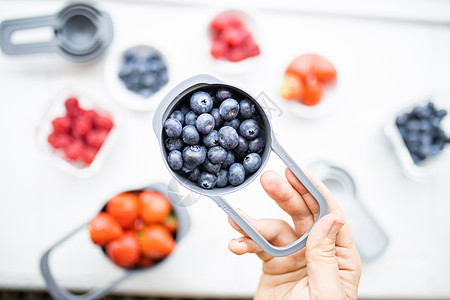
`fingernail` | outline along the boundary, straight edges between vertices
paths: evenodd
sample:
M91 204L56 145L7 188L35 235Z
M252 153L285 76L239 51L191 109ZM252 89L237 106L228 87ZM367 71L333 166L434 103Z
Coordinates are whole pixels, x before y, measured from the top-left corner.
M336 221L330 229L328 233L328 236L334 237L340 230L344 224L344 222L342 222Z

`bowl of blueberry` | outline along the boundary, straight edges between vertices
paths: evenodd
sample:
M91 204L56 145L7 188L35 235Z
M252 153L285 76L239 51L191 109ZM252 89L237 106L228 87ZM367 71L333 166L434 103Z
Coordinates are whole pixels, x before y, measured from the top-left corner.
M328 213L327 200L278 142L273 134L271 125L262 105L252 96L240 88L221 81L213 76L202 74L190 78L175 86L163 99L155 112L153 120L153 128L158 139L163 160L170 173L180 184L194 192L205 195L214 201L266 252L274 256L286 256L304 248L308 232L292 244L277 248L266 241L227 201L223 195L243 189L261 173L272 151L276 153L304 185L317 201L319 206L319 218Z
M163 94L169 82L169 70L167 58L159 48L142 43L137 43L130 46L126 46L122 48L113 50L107 60L105 67L105 81L113 96L117 102L130 109L140 111L147 111L154 110L159 103L157 96Z
M389 123L384 128L384 132L388 138L392 145L399 162L405 175L413 179L421 179L437 172L444 167L450 165L450 119L447 115L447 108L444 101L439 98L435 98L415 103L399 111Z

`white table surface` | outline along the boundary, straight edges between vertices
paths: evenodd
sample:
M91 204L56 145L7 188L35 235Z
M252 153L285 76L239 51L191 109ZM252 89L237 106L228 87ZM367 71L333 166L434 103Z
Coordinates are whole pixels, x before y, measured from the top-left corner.
M171 86L196 73L210 73L230 83L235 83L257 96L262 91L282 109L282 115L272 115L272 123L281 143L298 162L307 165L319 159L327 159L348 170L356 181L360 199L390 238L389 246L380 258L364 264L359 293L360 298L450 298L450 201L449 168L421 182L412 181L403 175L381 128L398 108L436 92L449 96L450 62L449 1L397 1L391 5L386 2L358 4L347 0L342 7L327 1L315 5L301 2L288 11L289 3L282 2L278 10L268 1L261 2L258 22L263 54L259 65L249 72L241 75L222 74L207 59L207 43L202 35L213 8L202 5L137 1L108 1L99 3L114 19L115 35L111 51L138 39L160 45L168 56L172 67ZM151 128L152 112L129 111L115 102L104 82L104 60L88 65L80 66L67 62L56 54L12 57L0 53L0 131L1 135L0 176L2 198L0 205L0 288L43 289L45 285L39 270L39 260L43 252L57 240L93 216L109 197L120 191L143 186L155 181L168 182L171 178L161 159L156 139ZM203 198L188 209L192 222L191 230L180 243L172 257L155 269L132 277L120 285L116 292L149 295L232 297L251 297L257 285L261 267L254 255L234 256L227 248L228 241L237 235L228 225L225 214L210 200ZM54 96L63 80L72 82L73 88L100 96L100 103L117 114L120 119L119 138L102 169L90 179L79 179L60 170L37 148L34 135L37 121L47 102ZM337 66L339 79L332 97L341 102L335 112L327 117L313 120L300 118L285 108L278 94L283 68L293 56L304 51L315 51L329 57ZM51 259L55 275L64 287L83 289L104 284L122 273L88 240L87 230L57 249ZM286 217L263 192L256 180L242 191L228 196L231 202L256 217ZM0 20L54 13L64 5L58 1L0 1ZM284 172L283 163L273 154L266 168Z

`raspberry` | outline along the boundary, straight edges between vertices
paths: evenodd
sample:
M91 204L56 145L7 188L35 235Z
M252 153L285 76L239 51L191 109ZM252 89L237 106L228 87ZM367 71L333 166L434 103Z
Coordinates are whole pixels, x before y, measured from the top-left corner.
M92 110L85 110L81 109L81 115L89 119L93 122L97 115L98 115L96 111L91 109Z
M81 138L85 136L91 130L93 126L93 122L92 121L88 116L84 115L81 115L74 119L72 132L74 137Z
M78 160L81 156L82 155L84 146L82 141L75 139L66 147L64 149L64 154L67 159L74 161Z
M94 159L98 151L98 150L92 147L86 146L88 147L85 147L81 157L83 161L86 165L90 165Z
M226 43L219 39L215 39L212 43L211 49L210 51L212 56L217 59L220 58L222 58L226 56L228 48L226 44Z
M68 134L62 133L52 132L48 137L48 141L51 146L56 149L63 148L67 147L72 141L72 137Z
M102 145L106 138L109 132L107 130L101 129L97 129L95 130L91 130L86 136L86 143L91 146L97 149L99 149Z
M232 27L228 26L230 27L225 28L220 36L222 40L232 47L239 47L243 42L249 34L246 30L241 27Z
M65 105L68 117L77 117L81 112L81 110L79 106L78 99L75 97L70 97L72 98L68 98L65 102Z
M52 122L52 125L54 129L54 132L59 133L69 133L71 129L71 121L69 117L65 116L63 117L59 117L55 118Z
M239 27L243 26L241 21L238 17L228 14L223 14L215 17L210 24L210 29L214 32L221 33L226 27L230 26Z
M234 62L238 62L243 60L247 57L246 54L242 48L233 48L229 53L228 57L227 57L230 61Z
M108 131L110 131L114 125L113 121L108 117L107 116L103 116L99 114L96 114L96 116L94 119L94 123L96 128L100 129L104 129Z

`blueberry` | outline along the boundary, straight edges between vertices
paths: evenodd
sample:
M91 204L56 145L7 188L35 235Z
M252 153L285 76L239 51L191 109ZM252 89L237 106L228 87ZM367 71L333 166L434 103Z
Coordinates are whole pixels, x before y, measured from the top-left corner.
M232 119L237 117L239 112L239 106L238 102L235 99L229 98L222 102L219 108L219 113L223 120L228 121Z
M409 118L409 113L406 113L401 115L396 118L396 124L399 126L407 125L405 124L408 122Z
M244 138L241 136L238 137L239 142L237 146L234 149L234 150L239 156L243 156L247 150L248 148L248 141Z
M182 132L182 136L183 142L189 145L195 145L199 143L200 137L200 136L197 130L194 126L190 125L187 125L183 127Z
M190 173L189 172L188 179L194 182L197 182L198 180L198 178L200 174L200 172L198 168L193 169Z
M420 130L420 121L416 120L409 120L405 126L408 131L416 131Z
M141 78L141 83L142 87L146 88L150 88L155 87L156 84L157 86L157 81L158 79L156 75L154 74L143 74Z
M256 138L259 134L260 130L260 127L256 121L252 119L249 119L242 122L239 128L239 131L240 135L247 139L252 139Z
M225 126L230 126L234 128L236 130L238 130L241 123L241 121L237 118L235 118L229 121L226 121L222 124Z
M228 151L222 147L220 146L217 146L210 148L207 153L207 158L208 156L209 161L215 164L220 164L225 161L226 157L227 157Z
M229 168L235 161L235 156L234 154L230 149L227 154L227 156L223 163L221 165L222 168L225 169Z
M227 186L228 182L228 171L224 169L221 169L217 174L217 178L216 187L223 187Z
M235 163L230 166L229 171L228 179L231 185L236 186L242 184L245 179L245 170L242 164L239 163Z
M212 95L211 98L212 96L213 103L213 107L217 107L221 104L220 103L215 96Z
M441 109L436 112L436 116L440 119L441 119L447 115L447 111L443 109Z
M193 125L195 126L198 116L195 112L191 111L189 111L185 116L185 124L188 125Z
M126 50L123 57L124 57L125 62L129 62L136 58L137 57L137 53L136 49L131 48Z
M234 149L238 144L239 143L238 134L235 129L229 126L223 126L219 131L219 141L220 145L226 149Z
M193 171L197 168L197 164L196 164L192 162L183 161L183 167L182 165L181 171L187 174L192 172Z
M256 153L250 153L244 158L243 162L243 166L246 171L253 173L257 171L261 165L262 161L260 155L259 155Z
M201 166L205 169L204 170L210 173L214 174L218 173L221 168L221 164L219 163L212 163L207 157L202 164Z
M165 145L167 150L169 151L176 150L181 150L183 146L183 142L181 138L167 138L165 141Z
M217 181L217 177L213 174L207 172L203 172L199 175L198 180L198 185L203 188L206 189L211 189L215 186Z
M180 108L179 110L184 114L182 115L186 115L190 110L190 109L187 105L183 104Z
M204 146L197 145L193 145L191 146L186 146L183 150L183 160L190 165L199 165L203 163L206 157L206 150Z
M211 112L211 114L214 118L215 122L215 128L220 128L222 126L222 122L223 122L221 117L219 113L219 109L217 108L213 108Z
M170 116L170 118L174 118L178 120L182 125L184 125L185 119L185 117L183 113L179 110L175 110Z
M260 136L254 139L249 141L249 146L248 151L251 153L261 153L264 149L265 144L264 139Z
M170 152L167 158L167 161L171 169L175 170L179 170L181 169L183 165L183 161L181 152L177 150L174 150Z
M213 106L213 101L211 97L208 93L202 91L198 91L191 96L190 100L190 104L191 108L195 113L199 114L206 113L211 111Z
M232 94L230 90L222 87L223 88L219 88L216 93L216 97L219 102L222 102L227 99L232 97Z
M131 74L133 69L130 65L126 64L125 64L120 68L119 73L119 78L124 79L128 78Z
M164 124L164 131L168 137L179 137L181 134L182 130L182 126L180 122L176 119L172 118L170 118L166 120Z
M248 119L252 117L254 115L255 111L255 104L251 101L249 99L245 99L239 102L239 115L243 118Z
M211 132L214 128L215 127L215 123L214 119L212 115L208 113L204 113L200 115L199 115L196 121L196 127L199 132L203 134L207 134Z
M217 130L212 130L211 132L203 137L203 143L205 146L205 147L209 148L220 145L219 144L219 135Z

